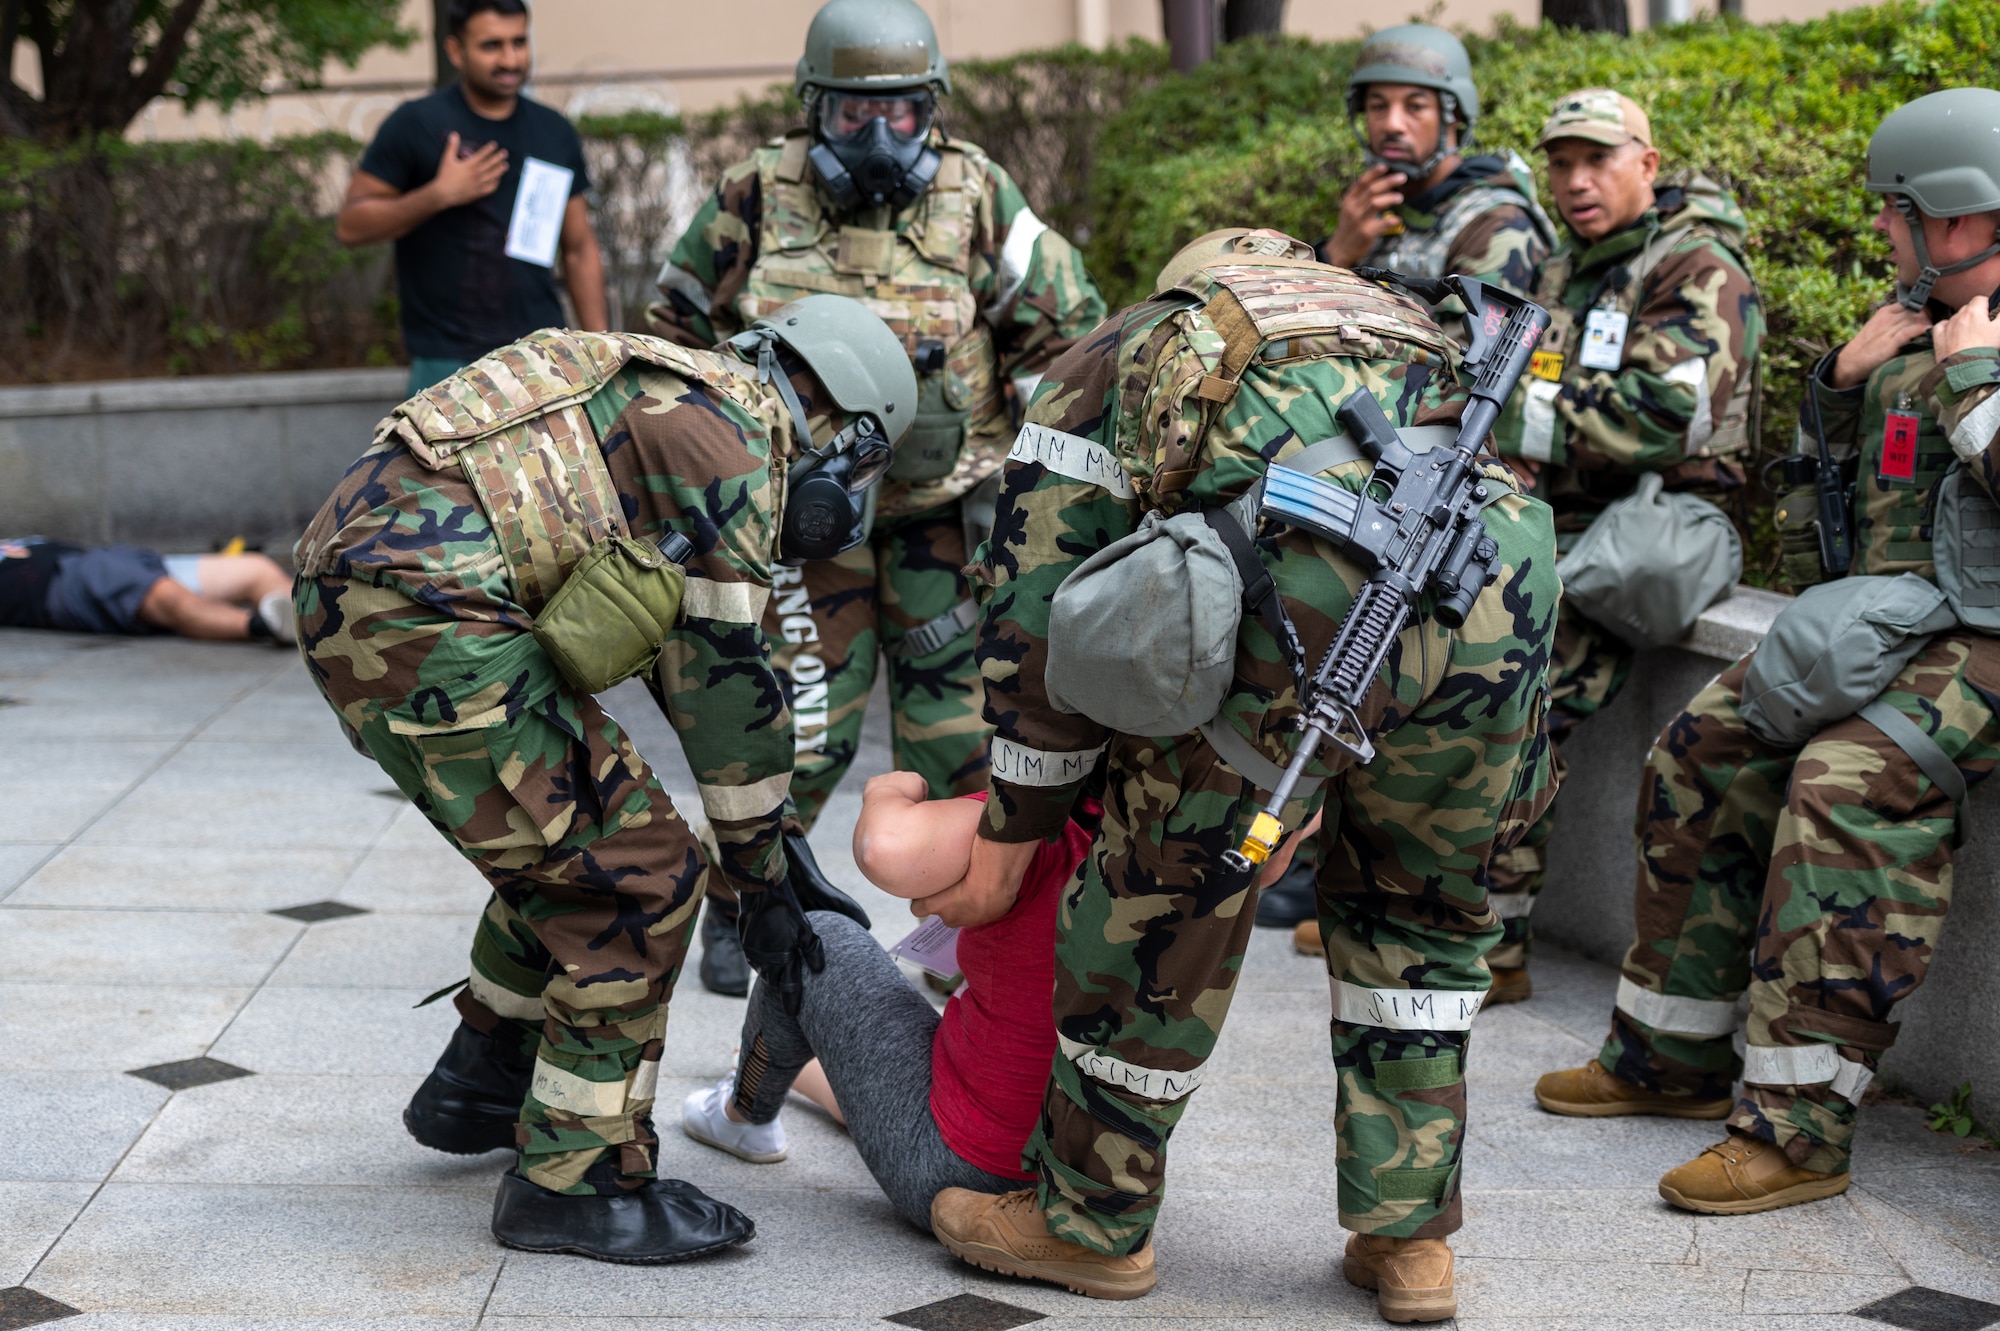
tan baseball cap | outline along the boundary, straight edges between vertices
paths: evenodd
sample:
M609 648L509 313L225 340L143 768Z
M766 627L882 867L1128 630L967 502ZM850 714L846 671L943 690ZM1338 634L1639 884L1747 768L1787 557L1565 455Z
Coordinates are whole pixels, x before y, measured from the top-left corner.
M1570 93L1557 100L1537 139L1536 147L1544 147L1554 139L1577 138L1613 146L1635 141L1648 147L1652 146L1649 118L1644 110L1628 97L1611 89L1589 88Z

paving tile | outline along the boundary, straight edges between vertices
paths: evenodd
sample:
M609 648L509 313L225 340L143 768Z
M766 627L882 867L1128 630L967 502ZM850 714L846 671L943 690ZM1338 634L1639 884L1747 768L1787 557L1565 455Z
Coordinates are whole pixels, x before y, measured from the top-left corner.
M426 1149L408 1135L399 1118L421 1077L319 1077L282 1074L240 1079L174 1097L118 1168L113 1182L161 1184L269 1184L304 1190L343 1185L366 1185L384 1190L467 1189L490 1201L499 1176L511 1163L504 1154L455 1157Z
M336 919L350 918L370 913L364 908L330 900L318 900L294 906L270 910L269 914L307 924L314 924Z
M274 1313L259 1313L254 1315L169 1313L165 1314L95 1312L62 1326L61 1331L186 1331L473 1331L479 1321L473 1313L454 1317L406 1317L290 1316Z
M1752 1216L1695 1216L1698 1260L1704 1267L1755 1268L1761 1271L1817 1272L1888 1276L1900 1275L1902 1268L1878 1240L1873 1227L1846 1195Z
M127 1070L127 1074L163 1087L173 1092L187 1091L222 1082L255 1075L255 1071L205 1056Z
M1939 1227L1933 1216L1923 1211L1911 1211L1875 1196L1871 1187L1855 1186L1846 1195L1873 1228L1880 1244L1892 1254L1911 1283L2000 1304L2000 1265L1981 1256L1957 1229Z
M1578 1191L1566 1188L1474 1194L1465 1199L1465 1227L1453 1243L1459 1256L1549 1262L1583 1259L1600 1262L1685 1264L1696 1260L1695 1216L1669 1208L1650 1187Z
M254 985L261 982L304 926L259 913L182 913L163 911L28 909L8 905L0 908L0 928L9 940L8 979L14 982L72 982L86 976L103 985L159 986L191 981L220 986Z
M255 993L210 1052L214 1056L255 1068L266 1075L292 1073L325 1076L425 1076L431 1069L460 1019L448 999L420 1009L414 1006L432 990L302 986L268 986Z
M0 1072L36 1070L100 1070L123 1062L135 1067L203 1054L252 995L249 987L110 986L77 984L0 983Z
M323 848L361 850L372 845L393 817L396 807L364 790L254 790L177 786L154 779L144 783L90 830L83 840L91 844L259 847L287 849Z
M7 1331L47 1324L79 1315L79 1310L25 1286L0 1288L0 1327Z
M690 1331L698 1325L702 1331L767 1331L775 1325L786 1331L883 1331L884 1323L878 1318L865 1316L845 1318L788 1317L778 1322L763 1318L738 1318L707 1313L657 1317L637 1316L572 1317L568 1316L498 1316L489 1314L480 1321L481 1331Z
M79 1214L97 1187L94 1182L39 1182L0 1182L0 1289L20 1284L66 1226Z
M85 782L95 785L126 786L144 776L172 750L173 743L161 740L104 739L23 739L7 744L10 765L15 771L55 774L66 782Z
M1638 1118L1571 1119L1542 1111L1525 1097L1474 1094L1469 1094L1469 1134L1483 1147L1534 1173L1538 1188L1637 1188L1657 1206L1656 1186L1661 1174L1693 1158L1724 1135L1720 1122Z
M322 734L310 742L226 740L212 738L205 728L201 736L178 749L152 777L175 788L198 788L220 792L295 789L364 793L385 783L380 767L336 735Z
M0 901L6 900L19 884L47 859L61 849L61 842L16 842L0 840ZM10 830L0 822L0 834Z
M313 924L272 976L269 984L376 988L418 986L426 993L466 976L469 967L468 952L472 939L472 921L458 916L407 915L397 916L371 914Z
M1475 1322L1478 1317L1603 1318L1642 1309L1652 1318L1693 1320L1741 1313L1748 1271L1648 1263L1619 1252L1613 1260L1499 1260L1468 1256L1461 1247L1456 1276L1461 1309Z
M1857 1182L1873 1183L1880 1175L1897 1174L1914 1169L1958 1169L1988 1164L2000 1168L2000 1153L1968 1153L1958 1139L1928 1130L1926 1110L1917 1106L1873 1105L1864 1107L1858 1118L1853 1167Z
M384 808L394 811L391 822L374 843L373 849L380 851L407 848L433 848L443 844L441 834L417 809L405 800L390 800L376 794L376 798ZM385 787L393 785L385 775L380 784Z
M1908 1287L1909 1282L1900 1272L1859 1274L1826 1270L1751 1270L1744 1294L1743 1312L1775 1315L1844 1314Z
M7 1149L0 1153L0 1181L96 1182L107 1176L130 1145L138 1138L170 1094L164 1088L114 1071L46 1071L0 1075L0 1123L7 1124Z
M29 783L11 781L0 784L0 832L6 839L20 841L62 841L72 837L119 800L126 792L127 783Z
M973 1294L961 1294L889 1315L883 1319L893 1324L915 1328L919 1331L1011 1331L1017 1327L1046 1319L1044 1314Z
M1909 1287L1854 1310L1854 1316L1914 1331L1982 1331L2000 1321L2000 1305L1923 1287Z
M117 698L80 706L73 700L29 696L22 705L0 709L0 746L35 740L180 740L215 714L226 698L159 696L148 699ZM10 684L0 692L17 697L23 690Z
M490 1194L463 1189L111 1184L102 1190L36 1272L37 1289L91 1311L182 1315L221 1312L257 1317L467 1316L477 1312L504 1254L487 1233Z
M418 821L429 840L412 844L379 844L355 865L334 896L338 900L382 913L442 913L463 915L469 919L483 909L492 889L484 876L419 817Z
M1899 1174L1876 1175L1865 1184L1866 1193L1910 1215L1920 1217L1928 1226L1946 1236L1955 1246L2000 1264L2000 1158L1989 1152L1965 1156L1957 1170L1914 1170Z
M8 904L83 908L259 911L318 899L335 894L356 859L358 850L185 846L163 853L157 846L89 844L69 846L15 890Z
M301 666L297 671L287 670L236 703L202 731L203 741L304 741L337 743L352 752L329 705L312 684Z
M1725 1316L1706 1313L1694 1316L1665 1316L1649 1313L1618 1317L1487 1317L1466 1312L1463 1305L1455 1325L1462 1331L1882 1331L1882 1324L1853 1317L1822 1314L1783 1316L1766 1314Z

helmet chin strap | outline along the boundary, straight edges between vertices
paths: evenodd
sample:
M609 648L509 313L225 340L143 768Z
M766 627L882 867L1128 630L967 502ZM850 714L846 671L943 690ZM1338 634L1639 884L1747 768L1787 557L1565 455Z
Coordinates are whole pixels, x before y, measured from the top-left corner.
M754 344L757 348L757 364L759 383L774 383L791 416L797 437L797 447L801 454L813 452L813 438L802 403L788 376L775 361L775 346L779 340L775 331L768 328L750 329L730 340L731 344L747 350Z
M1444 159L1470 142L1470 131L1463 135L1464 143L1447 142L1458 123L1458 105L1455 96L1448 92L1440 92L1440 131L1436 148L1426 159L1415 165L1383 158L1374 153L1362 125L1355 124L1354 131L1363 150L1364 166L1368 168L1387 166L1408 176L1413 183L1428 179Z
M1897 284L1897 299L1901 305L1914 312L1925 311L1936 282L1942 278L1973 268L2000 254L2000 236L1984 250L1960 262L1942 269L1934 267L1929 255L1923 225L1923 216L1906 194L1891 194L1890 198L1907 223L1910 232L1912 248L1920 268L1919 279L1912 285Z

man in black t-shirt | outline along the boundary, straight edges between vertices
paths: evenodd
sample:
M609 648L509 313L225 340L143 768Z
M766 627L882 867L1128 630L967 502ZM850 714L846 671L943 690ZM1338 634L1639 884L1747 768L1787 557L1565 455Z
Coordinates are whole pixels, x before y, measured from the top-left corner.
M337 236L349 246L394 241L403 334L412 361L411 394L429 386L484 354L539 328L564 324L553 268L559 254L579 327L596 331L608 328L602 257L584 203L589 184L579 136L563 115L519 94L531 65L525 0L452 0L446 52L462 81L395 109L361 158L337 221Z

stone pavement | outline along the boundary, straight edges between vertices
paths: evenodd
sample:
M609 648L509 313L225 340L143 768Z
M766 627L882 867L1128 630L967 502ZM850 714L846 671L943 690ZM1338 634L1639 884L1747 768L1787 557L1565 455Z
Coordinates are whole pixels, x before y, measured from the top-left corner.
M676 997L661 1080L663 1168L741 1206L758 1221L758 1239L718 1260L658 1269L504 1252L485 1230L500 1155L464 1160L424 1152L404 1134L397 1115L451 1030L451 1007L411 1005L457 976L484 887L374 768L345 746L295 656L259 647L0 631L0 1330L75 1308L64 1328L358 1328L385 1331L888 1327L883 1317L966 1294L1012 1306L1012 1316L960 1302L902 1325L1055 1328L1376 1327L1371 1300L1338 1277L1325 976L1276 933L1260 930L1210 1078L1174 1141L1173 1193L1158 1235L1162 1283L1145 1301L1107 1305L973 1271L895 1219L837 1128L804 1105L787 1112L791 1160L760 1168L695 1145L674 1129L680 1098L726 1072L743 1006L686 983ZM1866 1114L1856 1187L1843 1198L1759 1217L1697 1218L1665 1207L1653 1182L1717 1135L1711 1124L1551 1118L1528 1095L1539 1071L1581 1063L1597 1046L1615 977L1610 970L1552 951L1535 960L1536 998L1480 1017L1472 1069L1466 1229L1457 1238L1463 1328L1881 1328L1851 1311L1900 1294L1882 1318L1921 1331L1984 1327L2000 1312L2000 1154L1967 1152L1924 1130L1919 1109L1879 1106ZM886 942L911 927L903 906L858 883L845 843L859 782L834 803L816 845L827 868L866 901ZM663 721L636 689L611 701L676 790L691 788ZM860 770L886 762L879 721Z

